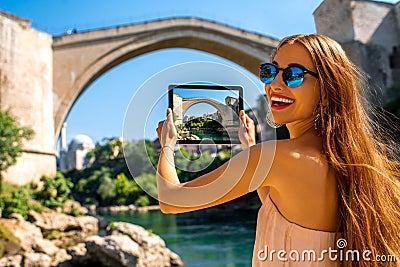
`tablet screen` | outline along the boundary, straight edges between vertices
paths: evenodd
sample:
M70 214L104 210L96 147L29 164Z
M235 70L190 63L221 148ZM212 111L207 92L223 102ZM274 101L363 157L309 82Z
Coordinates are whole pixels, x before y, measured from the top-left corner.
M182 84L180 85L169 85L169 107L173 110L174 121L178 134L178 144L208 144L212 143L219 144L241 144L238 137L239 123L239 113L243 108L243 87L235 85L189 84L191 85Z

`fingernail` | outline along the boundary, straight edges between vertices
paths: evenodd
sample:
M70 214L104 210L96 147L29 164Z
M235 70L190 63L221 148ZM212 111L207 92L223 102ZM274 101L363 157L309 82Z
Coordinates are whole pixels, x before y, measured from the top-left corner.
M240 116L244 115L245 114L244 110L240 110Z
M171 113L172 109L171 111L171 108L168 108L167 110L167 114Z

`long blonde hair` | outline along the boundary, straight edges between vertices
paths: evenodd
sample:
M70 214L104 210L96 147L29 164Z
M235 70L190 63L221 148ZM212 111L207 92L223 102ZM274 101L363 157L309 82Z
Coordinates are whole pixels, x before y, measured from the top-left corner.
M317 111L321 135L323 139L323 150L329 163L336 171L340 207L339 214L341 223L340 227L347 244L346 249L356 250L360 253L360 261L346 261L342 265L357 266L400 266L400 171L398 158L393 151L397 144L389 143L382 130L375 121L371 119L374 109L370 107L365 94L367 89L365 75L351 62L339 44L335 41L325 36L316 34L302 34L288 37L282 40L278 45L277 50L284 44L300 43L306 47L312 58L319 76L321 99ZM361 253L366 250L371 250L371 259L379 255L394 255L397 259L398 265L394 262L388 262L366 261L361 258Z

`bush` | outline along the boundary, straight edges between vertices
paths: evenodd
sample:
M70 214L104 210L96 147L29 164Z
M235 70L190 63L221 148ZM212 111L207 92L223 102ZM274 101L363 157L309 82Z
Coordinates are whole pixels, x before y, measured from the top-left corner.
M35 197L43 206L51 208L64 207L65 202L70 198L70 194L73 184L69 181L65 179L61 173L57 173L55 177L51 178L44 176L42 176L40 180L43 184L43 188L35 193Z
M4 208L2 212L2 216L8 218L11 214L16 213L21 214L24 219L27 219L28 215L29 207L29 201L31 197L26 187L22 187L17 190L11 193L11 197L7 196L2 198L3 206Z
M16 164L18 158L21 154L24 140L29 140L33 138L34 132L33 130L27 127L19 127L15 119L11 115L9 111L0 111L0 170L0 193L2 190L2 172L6 170L11 166Z
M149 197L146 195L142 195L135 201L135 205L140 206L148 206L150 203Z

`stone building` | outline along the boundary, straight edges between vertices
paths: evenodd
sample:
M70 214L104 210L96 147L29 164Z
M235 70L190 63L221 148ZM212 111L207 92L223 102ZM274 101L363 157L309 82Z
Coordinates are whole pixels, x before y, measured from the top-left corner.
M88 152L95 148L95 145L92 139L88 135L79 134L73 138L68 146L68 150L64 149L61 150L60 153L59 170L62 171L71 170L75 169L80 170L91 166L93 160L85 158Z
M378 95L382 96L379 102L382 103L385 99L385 89L391 87L400 87L400 2L393 4L369 0L324 0L317 9L313 12L317 32L331 37L341 44L354 63L363 69L370 76L373 83L378 90Z

